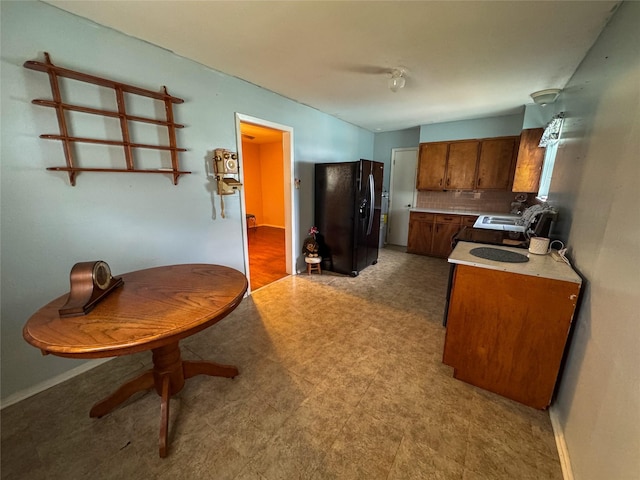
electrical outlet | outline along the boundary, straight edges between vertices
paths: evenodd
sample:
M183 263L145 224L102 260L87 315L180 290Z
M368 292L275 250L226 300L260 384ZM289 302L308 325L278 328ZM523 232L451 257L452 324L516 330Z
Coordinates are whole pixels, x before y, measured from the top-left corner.
M558 262L564 262L563 258L560 255L556 250L552 250L550 253L551 258Z

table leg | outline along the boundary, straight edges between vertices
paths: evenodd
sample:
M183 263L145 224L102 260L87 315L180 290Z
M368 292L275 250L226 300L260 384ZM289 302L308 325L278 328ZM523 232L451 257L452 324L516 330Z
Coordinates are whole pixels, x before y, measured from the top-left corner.
M148 370L139 376L125 383L109 396L98 402L90 409L90 417L101 417L109 413L125 401L134 394L140 391L148 390L154 387L154 375L153 370Z
M169 377L169 395L172 396L178 393L184 387L185 379L179 346L177 342L151 350L152 351L153 369L156 391L161 397L163 392L165 377Z
M236 366L219 364L212 362L201 362L183 361L183 369L185 378L190 378L199 375L217 376L229 378L233 378L238 375L239 372Z
M169 419L170 397L170 378L168 375L163 378L162 387L161 410L160 436L159 441L159 456L164 459L167 456L168 446L167 440L168 436Z
M170 404L170 398L183 389L185 381L185 377L178 342L161 347L152 350L152 355L154 367L153 372L156 390L161 397L161 413L159 437L159 456L164 459L168 453L169 416Z
M238 369L234 366L202 361L197 362L181 360L180 350L177 342L152 350L153 369L127 382L112 394L94 405L90 412L90 417L101 417L112 411L136 392L154 388L161 397L161 417L159 437L159 454L161 458L166 457L168 452L168 443L170 398L182 390L186 379L199 375L205 375L232 378L239 374Z

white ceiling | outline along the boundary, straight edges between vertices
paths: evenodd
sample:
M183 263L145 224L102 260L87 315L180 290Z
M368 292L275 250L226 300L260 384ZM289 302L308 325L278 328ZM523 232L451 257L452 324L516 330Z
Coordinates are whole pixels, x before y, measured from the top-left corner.
M49 0L50 4L167 49L224 73L237 77L372 131L390 131L426 124L519 113L535 91L564 86L600 33L618 2L614 1L279 1L67 1ZM399 66L408 69L406 87L394 94L386 87L390 69Z

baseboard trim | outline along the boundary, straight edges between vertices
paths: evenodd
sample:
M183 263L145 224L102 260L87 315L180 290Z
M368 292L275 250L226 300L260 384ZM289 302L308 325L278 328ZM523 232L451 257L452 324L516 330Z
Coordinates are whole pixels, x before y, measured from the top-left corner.
M104 358L102 359L91 360L61 374L28 388L15 393L2 400L0 404L0 410L37 394L65 381L90 370L114 358Z
M268 224L260 224L256 226L256 228L261 227L267 227L279 229L284 230L285 228L284 226Z
M549 408L549 414L558 452L564 480L574 480L574 478L569 455L564 435L556 409L553 406Z

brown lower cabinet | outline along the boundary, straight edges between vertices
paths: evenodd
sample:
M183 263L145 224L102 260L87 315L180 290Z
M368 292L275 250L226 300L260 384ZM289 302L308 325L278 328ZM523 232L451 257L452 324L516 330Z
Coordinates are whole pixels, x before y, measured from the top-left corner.
M464 240L480 243L497 244L501 244L504 236L503 231L495 230L474 229L470 229L463 239Z
M454 368L454 377L458 379L538 409L546 409L550 404L556 383L580 288L578 283L465 265L456 265L449 304L443 362Z
M408 237L407 248L407 252L417 254L428 255L432 252L433 236L433 225L436 214L420 212L411 212L410 216Z
M431 255L433 256L447 258L453 249L453 238L461 228L461 216L451 215L436 215L434 227L433 241Z
M452 241L455 235L465 226L473 225L478 216L466 215L440 214L423 212L411 212L410 217L407 252L444 258L448 257L452 250Z

